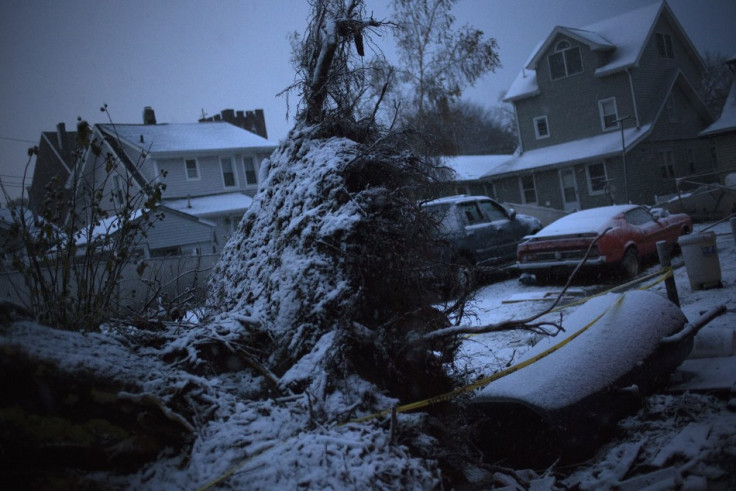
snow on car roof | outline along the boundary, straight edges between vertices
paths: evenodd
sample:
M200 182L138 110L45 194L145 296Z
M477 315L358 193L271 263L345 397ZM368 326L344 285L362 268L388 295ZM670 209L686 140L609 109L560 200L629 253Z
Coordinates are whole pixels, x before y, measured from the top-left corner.
M470 201L485 200L490 200L495 201L491 198L486 196L460 195L453 195L455 196L450 196L438 198L434 200L428 202L423 205L428 206L443 204L448 203L458 203Z
M548 236L595 232L600 233L610 226L609 222L617 215L638 207L640 205L614 205L610 206L593 208L576 212L561 218L542 229L536 236Z

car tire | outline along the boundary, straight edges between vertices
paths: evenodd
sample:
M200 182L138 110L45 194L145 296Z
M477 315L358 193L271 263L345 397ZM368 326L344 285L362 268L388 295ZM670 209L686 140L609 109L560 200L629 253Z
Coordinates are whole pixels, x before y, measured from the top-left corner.
M638 275L640 267L640 263L639 258L635 249L629 247L626 251L620 263L620 270L624 277L629 278L633 278Z
M459 257L453 261L450 280L450 285L448 285L449 294L453 297L457 297L466 295L475 287L475 268L471 261L464 257Z

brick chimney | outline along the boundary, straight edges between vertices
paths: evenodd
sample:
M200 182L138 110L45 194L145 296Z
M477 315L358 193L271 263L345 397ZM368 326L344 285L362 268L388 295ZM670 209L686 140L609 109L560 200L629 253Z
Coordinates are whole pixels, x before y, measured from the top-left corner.
M64 141L66 137L65 122L61 122L57 124L57 141L59 149L62 150L64 149Z
M143 112L143 124L146 125L155 125L156 123L156 118L155 113L152 107L150 106L145 106Z

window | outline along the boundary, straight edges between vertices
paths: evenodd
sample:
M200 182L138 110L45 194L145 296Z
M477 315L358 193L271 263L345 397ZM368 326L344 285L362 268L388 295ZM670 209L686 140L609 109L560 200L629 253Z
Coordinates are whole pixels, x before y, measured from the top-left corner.
M485 214L489 221L495 221L507 219L506 212L502 209L500 205L490 201L480 201L479 203L482 210L484 214Z
M532 175L527 175L525 176L521 176L519 179L521 190L523 203L536 203L537 199L534 176Z
M197 162L195 159L185 159L186 180L198 180L200 179Z
M667 58L674 58L674 54L673 49L672 40L670 35L661 33L656 33L656 38L657 50L660 57Z
M716 147L712 146L709 150L710 152L710 165L712 170L716 169L718 165L718 161L717 156Z
M228 157L224 157L220 159L223 179L224 187L235 187L237 183L234 170L232 158Z
M608 98L598 102L602 128L605 131L619 128L620 123L618 120L618 116L615 98Z
M670 94L667 99L666 104L666 110L669 122L678 122L676 107L674 98L672 94Z
M629 224L634 225L644 225L654 221L653 215L648 211L642 208L636 208L625 213L625 219Z
M125 206L125 192L121 176L116 174L112 178L113 193L113 197L118 206Z
M662 178L666 179L675 177L674 162L673 152L670 150L667 150L659 152L658 157L661 175Z
M243 161L244 165L244 169L245 175L246 185L253 185L257 184L257 179L254 160L252 157L244 157Z
M548 57L551 80L555 80L573 75L583 71L581 53L579 47L572 47L568 41L560 41L555 47L555 52Z
M596 195L603 194L605 191L606 185L608 181L607 171L605 163L595 163L587 165L589 195Z
M539 139L546 138L550 136L548 123L547 116L542 116L534 118L534 126L536 138Z
M459 207L462 213L465 216L467 225L472 225L484 222L485 221L482 215L475 202L468 202L466 203L460 203Z
M695 160L694 155L694 151L691 147L686 150L687 154L689 172L693 175L696 171Z

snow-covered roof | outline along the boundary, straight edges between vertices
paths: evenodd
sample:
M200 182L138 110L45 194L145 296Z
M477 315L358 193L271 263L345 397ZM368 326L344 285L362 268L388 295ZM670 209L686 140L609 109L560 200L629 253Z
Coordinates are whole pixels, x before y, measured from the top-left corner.
M133 124L114 125L106 124L99 125L105 132L113 136L117 134L124 143L151 154L175 152L213 151L252 149L275 149L276 144L256 134L226 122L209 122L204 123L160 124L155 125Z
M725 104L722 110L720 117L712 124L699 134L702 136L711 135L731 131L736 131L736 82L734 82L731 87Z
M593 50L608 50L612 51L607 63L595 70L595 76L603 76L638 65L645 46L659 17L666 11L674 26L683 34L683 41L690 52L702 65L702 59L665 1L661 1L579 28L574 28L557 26L551 32L537 47L505 96L504 100L511 101L535 94L538 89L535 77L530 77L530 73L535 71L544 54L558 35L563 34L586 44Z
M459 181L476 180L512 158L512 154L504 154L502 155L467 155L448 157L444 157L444 164L455 172L454 180Z
M621 154L622 148L621 131L613 131L591 137L527 151L515 156L486 173L483 177L487 178L501 175L556 165L576 163L593 159L617 156ZM626 151L629 151L650 133L652 125L648 124L637 128L626 128L623 132Z
M198 217L202 217L232 213L242 213L249 208L253 201L252 197L236 192L223 194L199 197L168 200L164 199L163 204L170 208Z

